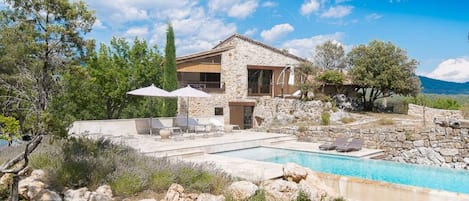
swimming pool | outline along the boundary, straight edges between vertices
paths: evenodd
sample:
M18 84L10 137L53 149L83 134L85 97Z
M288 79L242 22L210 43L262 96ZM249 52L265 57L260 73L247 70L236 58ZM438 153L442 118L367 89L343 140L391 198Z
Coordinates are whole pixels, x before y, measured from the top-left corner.
M469 194L469 170L455 170L447 168L442 168L408 164L379 160L365 159L307 152L261 147L247 149L217 153L217 155L277 163L283 164L288 162L292 162L319 172L356 177L373 180L382 181L406 185L416 186L449 191Z

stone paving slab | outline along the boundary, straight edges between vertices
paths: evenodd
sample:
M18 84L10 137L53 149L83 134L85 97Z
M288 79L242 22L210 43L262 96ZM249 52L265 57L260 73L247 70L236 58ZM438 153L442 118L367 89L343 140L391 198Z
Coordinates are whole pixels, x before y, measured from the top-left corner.
M203 155L183 158L183 160L196 163L212 163L218 168L233 176L255 182L269 179L278 178L283 176L283 172L282 165L268 162L256 161L238 158L235 158L217 155L211 154L207 154Z

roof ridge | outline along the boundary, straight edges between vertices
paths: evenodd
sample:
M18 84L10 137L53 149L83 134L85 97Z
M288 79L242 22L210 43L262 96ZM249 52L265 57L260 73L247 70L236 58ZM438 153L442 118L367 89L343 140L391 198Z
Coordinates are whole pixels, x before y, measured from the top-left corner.
M279 49L261 42L257 41L246 36L242 35L238 33L235 33L233 34L212 48L212 49L216 49L222 44L230 40L235 37L239 38L243 40L260 46L271 50L278 53L282 54L282 55L290 57L304 62L309 62L307 59L297 56L285 51Z

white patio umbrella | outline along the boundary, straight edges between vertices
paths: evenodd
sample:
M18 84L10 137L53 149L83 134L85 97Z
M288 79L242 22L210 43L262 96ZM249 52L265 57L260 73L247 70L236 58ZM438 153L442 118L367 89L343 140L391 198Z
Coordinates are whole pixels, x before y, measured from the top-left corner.
M127 92L126 94L133 95L141 96L160 97L175 97L168 92L155 86L153 83L151 86L141 88ZM150 116L150 135L152 135L152 116Z
M187 124L186 124L188 127L189 118L188 120L189 114L189 101L190 97L204 98L211 97L211 95L203 91L196 89L193 88L189 85L186 86L186 87L174 90L169 93L174 97L186 97L187 99L187 109L186 116Z

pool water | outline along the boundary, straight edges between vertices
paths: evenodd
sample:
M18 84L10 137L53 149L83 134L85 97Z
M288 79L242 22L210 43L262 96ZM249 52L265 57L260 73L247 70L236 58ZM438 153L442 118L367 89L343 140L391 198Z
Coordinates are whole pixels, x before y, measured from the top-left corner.
M282 164L292 162L319 172L348 176L407 185L436 189L449 191L469 194L469 170L456 170L452 169L400 163L388 161L357 158L307 152L261 147L247 149L217 153L217 155L277 163Z

